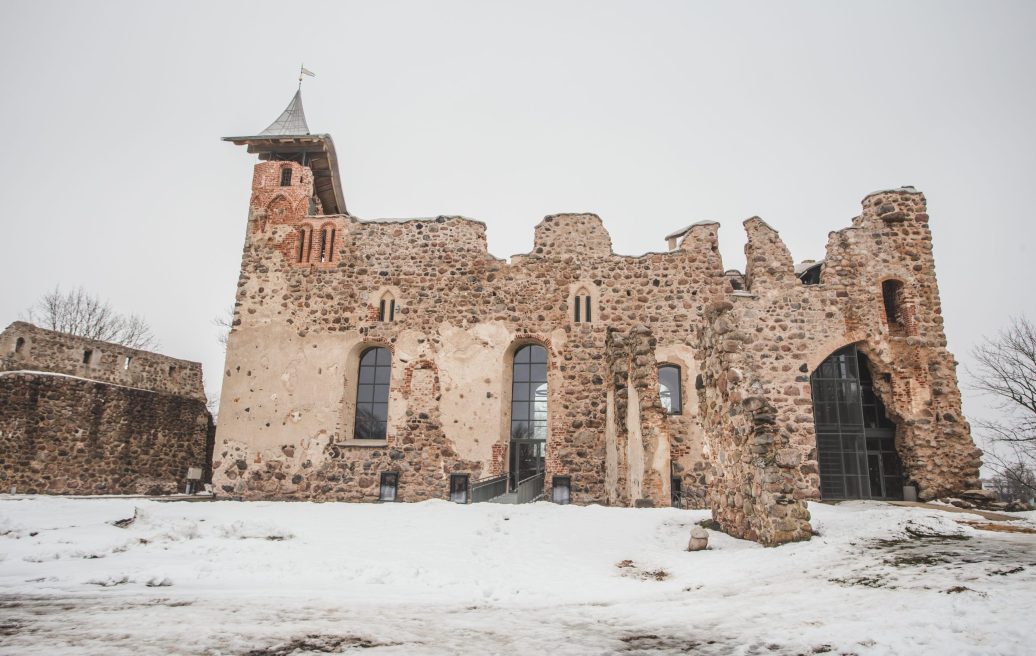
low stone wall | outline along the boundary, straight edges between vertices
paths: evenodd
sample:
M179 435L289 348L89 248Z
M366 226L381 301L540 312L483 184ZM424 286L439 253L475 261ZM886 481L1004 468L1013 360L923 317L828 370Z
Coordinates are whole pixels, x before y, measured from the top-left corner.
M0 490L5 492L63 494L168 494L184 490L188 467L202 467L205 480L209 480L214 428L204 402L193 398L108 384L60 374L17 372L0 373Z

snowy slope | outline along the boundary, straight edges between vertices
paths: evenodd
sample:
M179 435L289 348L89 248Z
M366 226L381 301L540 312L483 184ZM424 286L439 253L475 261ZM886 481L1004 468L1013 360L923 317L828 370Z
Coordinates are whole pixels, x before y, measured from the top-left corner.
M810 506L818 536L809 542L768 549L711 530L709 551L685 552L690 527L709 516L705 511L558 506L552 504L460 506L436 500L417 504L163 503L134 499L0 498L0 654L305 654L361 651L365 654L625 654L648 653L764 654L829 653L882 654L1029 654L1036 638L1031 615L1036 605L1036 535L989 532L959 523L980 517L864 502Z

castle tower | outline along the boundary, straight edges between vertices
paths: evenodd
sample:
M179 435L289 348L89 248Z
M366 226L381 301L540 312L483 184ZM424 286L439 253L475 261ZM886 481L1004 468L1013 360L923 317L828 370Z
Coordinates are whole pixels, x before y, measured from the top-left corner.
M276 195L276 187L293 187L292 182L303 180L302 169L307 167L311 173L311 203L306 209L306 214L348 215L343 196L334 144L330 134L310 134L299 89L281 115L263 131L254 136L224 137L224 141L247 146L248 153L257 155L261 161L256 167L256 175L253 185L252 209L257 209L257 202L263 194ZM292 163L300 166L294 167L284 163ZM291 175L282 172L291 169ZM298 187L292 195L298 195ZM316 208L321 211L308 211Z

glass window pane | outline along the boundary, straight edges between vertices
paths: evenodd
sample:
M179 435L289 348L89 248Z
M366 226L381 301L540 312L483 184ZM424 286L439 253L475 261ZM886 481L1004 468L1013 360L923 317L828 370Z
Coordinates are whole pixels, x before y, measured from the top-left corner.
M359 403L370 402L374 401L374 393L375 385L359 385L358 388L357 400Z
M515 363L513 370L513 382L528 382L530 379L530 365L526 364L519 364Z
M374 382L375 372L375 368L364 366L359 367L359 384L368 384Z
M512 386L512 401L515 403L528 402L530 400L530 386L526 383L514 383Z
M535 363L530 366L530 373L528 379L532 382L545 382L547 379L546 363Z
M361 366L373 366L376 364L377 352L381 349L373 348L365 351L361 357Z
M519 349L516 353L514 360L515 363L528 363L530 360L531 346L526 346Z
M517 402L512 404L512 421L522 421L530 419L530 403L519 403Z
M390 380L390 373L391 371L389 367L382 366L378 366L375 370L375 382L382 384L387 384Z
M371 410L373 416L377 421L381 422L386 421L387 417L387 403L374 403Z
M534 344L533 346L529 347L530 353L530 361L533 363L547 364L547 354L545 348Z
M378 403L387 403L389 395L389 385L375 385L371 387L374 391L373 396L371 400Z

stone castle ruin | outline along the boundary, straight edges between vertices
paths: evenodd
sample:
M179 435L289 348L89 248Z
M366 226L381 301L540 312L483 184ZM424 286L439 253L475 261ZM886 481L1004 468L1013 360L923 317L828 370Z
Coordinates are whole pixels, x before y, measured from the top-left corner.
M189 468L196 468L204 481L210 474L214 427L204 399L201 364L45 329L16 321L0 334L0 490L6 492L64 494L168 494L185 491Z
M601 220L593 214L550 215L536 226L533 251L504 261L488 254L485 223L454 216L405 220L360 220L346 211L332 138L309 132L298 93L279 119L259 135L227 138L260 158L255 167L232 331L229 337L213 468L216 493L247 499L404 500L442 499L523 501L538 498L583 504L709 507L724 531L771 545L810 537L807 499L898 498L914 490L924 500L975 486L980 462L961 408L953 356L947 351L924 195L909 186L870 194L850 227L831 233L824 260L797 267L777 232L758 217L745 220L747 269L725 271L717 245L717 222L700 222L667 236L668 250L634 257L617 255Z

